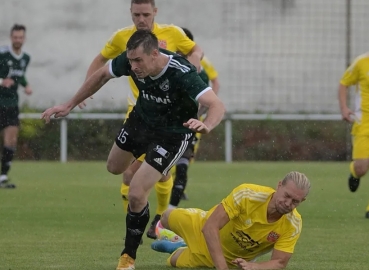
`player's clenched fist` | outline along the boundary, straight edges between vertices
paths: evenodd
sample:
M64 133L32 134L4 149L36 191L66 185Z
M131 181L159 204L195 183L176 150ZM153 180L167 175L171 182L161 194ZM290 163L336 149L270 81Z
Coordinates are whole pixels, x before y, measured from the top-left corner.
M187 122L183 124L183 126L188 128L197 133L199 133L206 134L210 132L209 128L202 122L196 119L190 118Z

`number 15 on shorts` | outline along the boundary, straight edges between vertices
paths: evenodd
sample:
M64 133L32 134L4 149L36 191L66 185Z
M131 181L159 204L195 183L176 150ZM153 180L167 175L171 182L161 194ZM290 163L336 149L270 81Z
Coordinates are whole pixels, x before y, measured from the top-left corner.
M118 137L118 140L123 144L126 142L127 138L126 136L129 135L125 130L123 127Z

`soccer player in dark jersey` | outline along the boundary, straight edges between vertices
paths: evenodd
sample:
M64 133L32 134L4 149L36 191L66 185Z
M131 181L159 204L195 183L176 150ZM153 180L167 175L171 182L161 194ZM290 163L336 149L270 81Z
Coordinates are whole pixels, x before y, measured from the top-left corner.
M30 61L30 56L21 50L25 40L26 28L22 25L15 24L11 29L10 37L12 45L0 47L0 131L3 130L3 145L1 161L0 187L5 188L14 188L16 185L8 183L8 174L14 154L17 142L19 127L19 110L18 106L19 100L17 91L19 84L23 86L27 95L32 94L32 90L29 85L26 79L25 74L28 65Z
M171 168L180 158L192 140L196 132L207 134L220 123L224 115L225 109L223 103L215 94L209 86L204 83L198 74L196 68L185 59L177 54L164 50L159 50L159 45L156 37L150 30L138 30L132 35L127 44L127 50L111 61L108 65L101 68L85 81L75 96L66 103L47 109L40 117L49 123L51 116L60 117L68 115L71 110L84 100L95 93L106 83L114 77L131 76L140 92L134 108L118 133L107 161L107 168L110 173L118 175L124 172L135 158L146 154L145 160L135 174L130 184L128 213L126 219L126 233L125 244L116 270L129 270L134 269L137 250L150 217L149 212L148 196L155 183L164 175L168 173ZM198 108L199 104L208 108L207 118L202 122L197 119Z

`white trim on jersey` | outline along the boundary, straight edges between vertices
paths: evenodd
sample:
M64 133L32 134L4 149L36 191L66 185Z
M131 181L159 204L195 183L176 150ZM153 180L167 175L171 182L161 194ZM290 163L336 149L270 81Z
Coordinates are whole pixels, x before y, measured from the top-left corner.
M212 88L210 87L208 87L206 88L197 95L195 99L197 100L205 93L210 90L212 90Z
M166 65L161 72L157 75L153 77L151 76L149 77L153 80L155 80L161 77L167 70L169 66L169 65L171 62L173 55L168 55L161 53L163 55L167 56L169 59L168 63Z
M190 67L187 66L182 64L176 60L174 59L172 59L171 64L170 62L169 66L180 70L184 73L189 72L191 70Z
M119 77L115 75L112 69L112 60L109 60L109 64L108 62L109 68L109 73L115 78Z
M175 165L182 156L187 148L188 144L189 144L188 140L191 138L192 134L193 133L187 133L189 134L185 134L185 138L182 142L180 147L177 153L173 159L169 164L168 167L164 169L163 174L166 175L171 168L171 167Z

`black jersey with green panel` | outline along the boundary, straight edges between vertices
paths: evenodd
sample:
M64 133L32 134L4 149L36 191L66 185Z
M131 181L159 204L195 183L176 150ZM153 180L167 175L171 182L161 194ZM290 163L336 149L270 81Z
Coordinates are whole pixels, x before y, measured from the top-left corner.
M0 49L0 78L4 79L6 78L10 78L14 80L14 84L9 88L1 87L0 85L0 106L5 107L13 107L18 106L18 95L17 91L19 84L26 86L27 82L25 78L25 73L28 65L30 61L30 56L23 52L19 55L15 54L10 46L2 46Z
M165 50L160 50L164 55L168 56L169 60L166 66L160 74L155 77L149 76L143 79L138 79L131 69L126 53L124 52L110 63L110 72L113 77L127 76L131 76L138 88L139 94L135 107L137 114L151 127L165 132L188 133L189 129L183 127L183 123L187 121L191 118L197 118L198 105L197 98L207 91L211 89L207 84L205 84L198 74L196 68L184 58L178 55Z

